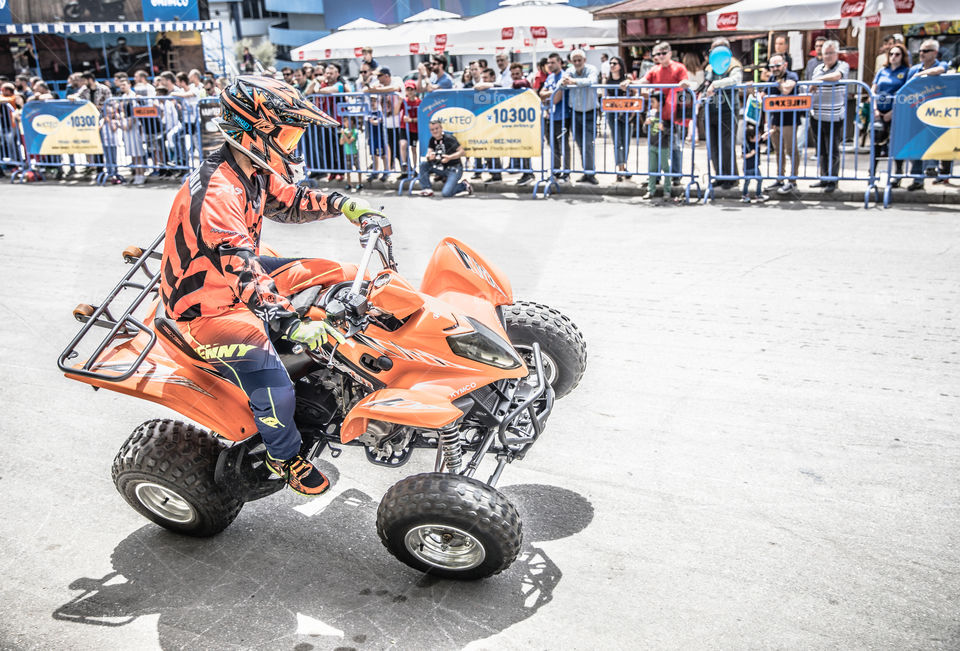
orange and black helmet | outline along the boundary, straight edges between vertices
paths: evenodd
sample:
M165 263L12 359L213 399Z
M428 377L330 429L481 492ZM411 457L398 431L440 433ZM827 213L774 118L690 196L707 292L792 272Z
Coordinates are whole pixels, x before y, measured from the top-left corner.
M218 125L230 144L240 149L259 167L277 174L292 184L303 178L303 158L296 153L297 146L305 128L312 125L325 126L337 126L337 122L306 100L299 90L281 81L269 77L241 76L220 95L221 115Z

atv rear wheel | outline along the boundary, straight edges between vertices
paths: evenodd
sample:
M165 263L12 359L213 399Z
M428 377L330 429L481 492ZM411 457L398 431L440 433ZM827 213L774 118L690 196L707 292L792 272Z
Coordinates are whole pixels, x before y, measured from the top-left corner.
M377 517L377 529L383 544L398 560L417 570L444 578L463 580L474 580L494 575L509 567L519 553L522 540L521 522L515 507L499 491L477 480L453 474L425 473L403 479L388 490L380 504Z
M533 342L540 345L547 380L553 388L557 399L571 392L578 384L586 368L587 351L584 337L573 321L558 311L545 305L524 301L519 301L509 306L504 306L503 313L507 333L516 350L520 353L529 367L533 366Z
M223 530L235 519L243 504L215 483L214 474L218 457L225 446L211 434L195 426L172 420L151 420L137 427L120 449L113 463L112 476L117 489L128 503L143 516L172 531L196 537L212 536Z

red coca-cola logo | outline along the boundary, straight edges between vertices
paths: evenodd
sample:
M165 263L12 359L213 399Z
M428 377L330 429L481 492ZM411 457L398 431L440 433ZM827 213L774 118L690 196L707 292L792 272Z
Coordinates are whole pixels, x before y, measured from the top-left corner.
M829 29L839 29L841 22L840 20L829 20L824 22L824 28Z
M913 13L915 5L915 0L894 0L894 4L896 13Z
M436 34L435 37L435 45L440 46L446 46L447 42L447 34Z
M512 40L514 37L514 27L504 27L501 31L501 40Z
M325 49L324 54L325 52L324 58L328 59L332 58L332 53L331 49Z
M539 39L543 38L547 38L548 33L546 27L542 26L530 26L530 33L533 38L537 38Z
M409 45L409 49L411 54L418 54L420 49L420 44L418 43L410 43Z
M527 47L531 47L532 43L531 39L525 38L524 39L524 46Z
M841 6L841 18L847 18L858 17L862 15L866 6L866 0L844 0Z
M564 47L564 41L561 39L553 39L552 42L553 46L558 49L563 49Z
M435 45L434 50L434 52L438 54L442 54L445 50L445 46L441 45Z
M876 27L880 26L881 22L881 18L880 14L877 14L866 18L866 23L865 23L867 27Z
M300 60L304 60L305 56L305 54L303 50L300 50L298 54L298 59Z
M363 54L362 49L362 47L355 47L354 52L354 56L357 58L361 58Z
M738 12L731 12L729 13L724 13L719 15L717 19L717 30L736 30L738 23Z

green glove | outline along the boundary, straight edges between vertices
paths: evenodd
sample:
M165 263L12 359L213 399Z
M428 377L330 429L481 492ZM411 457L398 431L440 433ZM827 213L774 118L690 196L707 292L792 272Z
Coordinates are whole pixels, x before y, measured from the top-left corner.
M342 334L334 327L326 321L300 321L295 323L284 336L290 341L303 344L314 350L318 349L331 338L341 344L345 343L345 339Z
M355 225L359 225L362 217L366 214L375 212L369 202L361 198L344 197L343 201L341 204L340 209L344 216Z

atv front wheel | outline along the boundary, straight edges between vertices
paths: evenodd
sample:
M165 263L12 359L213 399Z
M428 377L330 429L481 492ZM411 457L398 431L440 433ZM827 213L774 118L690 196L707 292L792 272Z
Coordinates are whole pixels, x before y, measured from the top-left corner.
M380 504L377 517L377 530L383 544L398 560L417 570L444 578L463 580L474 580L494 575L509 567L519 553L522 540L521 522L515 507L499 491L477 480L453 474L425 473L403 479L388 490Z
M527 363L528 368L533 366L533 342L540 344L545 374L558 399L570 393L578 384L586 368L587 351L584 337L573 321L558 311L545 305L523 301L519 301L502 309L507 330L511 342Z
M195 426L172 420L152 420L138 426L120 449L113 463L112 476L117 489L128 503L143 516L172 531L196 537L213 536L229 526L242 508L243 502L234 498L215 483L214 474L218 457L224 446L213 435Z

